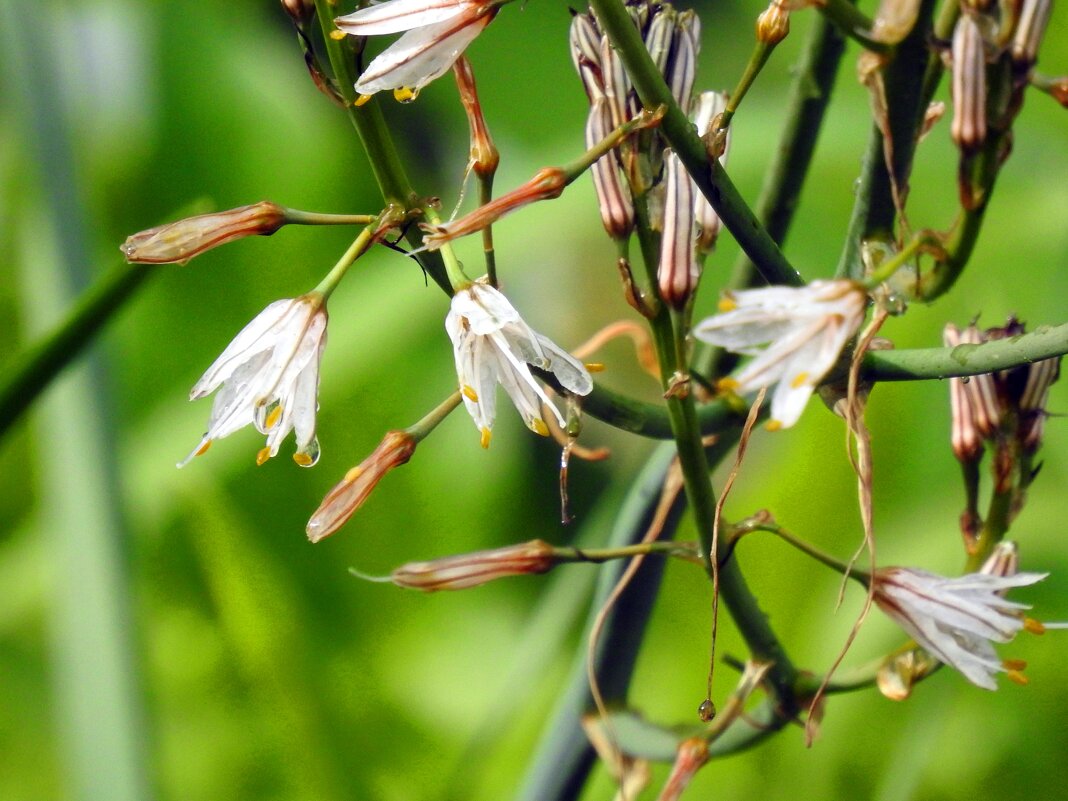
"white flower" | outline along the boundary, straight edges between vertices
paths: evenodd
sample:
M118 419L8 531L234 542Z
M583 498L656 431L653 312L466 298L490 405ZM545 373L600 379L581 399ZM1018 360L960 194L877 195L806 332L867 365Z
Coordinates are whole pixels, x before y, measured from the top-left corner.
M875 602L921 646L938 660L957 669L971 682L986 689L996 690L995 674L1006 670L993 649L992 642L1007 643L1026 625L1021 611L1030 606L1005 600L1003 593L1010 588L1031 585L1045 578L1049 574L1026 573L1002 576L979 572L952 579L916 569L887 568L876 572L873 578Z
M836 362L844 345L856 332L864 318L868 295L860 284L846 280L815 281L801 288L777 286L727 293L720 303L721 313L696 325L693 332L698 339L738 353L756 356L737 375L724 381L728 388L744 394L778 383L772 397L770 426L786 428L796 423L815 388Z
M190 400L201 398L219 389L214 401L208 428L199 445L177 466L182 467L194 457L205 452L213 441L225 437L250 424L267 437L266 446L256 455L259 464L276 455L283 439L295 429L297 449L293 459L301 466L312 466L318 459L319 447L315 431L320 358L326 342L327 313L322 295L311 293L295 299L279 300L269 305L237 335L190 391Z
M446 329L453 343L459 385L466 408L482 435L482 447L488 447L496 412L495 394L497 382L502 385L530 429L544 436L549 431L541 415L543 403L550 408L562 427L566 422L533 376L528 365L533 365L554 375L563 387L576 395L587 395L592 389L592 379L582 363L528 326L502 293L487 285L476 283L455 293L446 320Z
M355 89L362 95L370 95L385 89L417 91L423 86L445 73L473 40L493 20L499 5L493 0L389 0L334 19L338 29L348 34L360 36L386 34L407 31L401 38L372 61L356 82Z

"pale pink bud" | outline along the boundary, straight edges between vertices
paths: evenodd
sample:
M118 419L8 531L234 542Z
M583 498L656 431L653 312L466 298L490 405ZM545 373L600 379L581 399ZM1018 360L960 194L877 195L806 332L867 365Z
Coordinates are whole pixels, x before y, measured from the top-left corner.
M961 378L950 378L949 383L952 421L951 442L955 457L962 462L970 462L978 460L983 452L983 435L978 429L969 391ZM955 348L965 342L959 329L950 322L945 327L943 335L944 345ZM966 331L969 338L978 341L978 331L971 325Z
M610 236L616 239L626 238L633 228L634 214L629 189L625 188L617 163L616 151L609 151L590 166L603 225ZM610 131L610 114L606 98L602 96L591 104L586 126L586 146L591 148L606 137Z
M363 503L384 476L393 469L408 462L416 447L417 441L404 431L389 431L371 455L359 465L350 469L343 479L326 496L307 524L306 533L311 542L316 543L333 533L346 523Z
M660 257L657 276L660 294L664 301L676 308L684 307L696 289L699 276L698 266L694 256L694 186L692 180L673 151L666 150L664 160L666 173L663 226Z
M185 263L194 257L222 244L248 236L272 234L286 223L285 209L273 203L265 201L221 212L199 215L149 229L130 236L120 247L128 262L143 263Z
M496 549L486 550L442 558L433 561L408 563L391 572L390 580L399 587L428 591L457 590L481 585L499 578L548 572L556 563L553 546L542 540L532 540L527 542Z
M1011 57L1017 68L1027 72L1035 63L1039 47L1049 21L1052 9L1052 0L1023 0L1011 47Z

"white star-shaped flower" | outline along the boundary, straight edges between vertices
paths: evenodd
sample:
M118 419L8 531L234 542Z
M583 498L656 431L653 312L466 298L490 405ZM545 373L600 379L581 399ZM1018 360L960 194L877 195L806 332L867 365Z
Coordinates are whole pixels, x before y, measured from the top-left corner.
M319 457L319 446L315 431L320 358L326 343L327 314L324 297L316 292L293 299L279 300L269 305L237 335L190 391L190 400L200 399L217 390L207 430L198 446L177 466L182 467L194 457L205 452L213 441L225 437L250 424L267 437L266 446L256 455L259 464L276 455L282 441L291 431L295 431L297 449L293 459L301 466L312 466Z
M482 447L488 447L496 412L495 392L497 383L502 385L530 429L542 435L549 433L542 415L543 405L548 406L562 427L566 422L532 374L529 364L553 374L564 388L577 395L587 395L592 389L592 380L584 365L545 337L532 330L522 319L503 294L488 285L477 283L455 293L446 320L446 329L453 343L459 385L466 408L482 435Z
M992 642L1007 643L1025 626L1025 619L1021 612L1030 606L1006 600L1003 596L1008 589L1034 584L1047 576L1043 573L1016 573L1012 575L996 575L982 572L951 578L915 569L895 567L876 571L874 578L874 601L921 646L935 658L959 671L972 683L989 690L996 690L995 676L1006 669L994 650Z
M797 288L777 286L726 293L720 303L721 313L696 324L694 334L698 339L734 352L755 357L736 375L722 383L738 393L748 393L776 384L771 403L771 427L785 428L793 425L799 418L811 394L838 359L845 344L856 332L863 321L868 298L861 284L846 280L822 280Z
M411 98L420 88L448 71L459 56L496 15L499 4L496 0L389 0L334 19L338 29L351 35L362 36L386 34L407 31L402 37L373 60L357 80L354 88L362 95L370 95L386 89L409 90Z

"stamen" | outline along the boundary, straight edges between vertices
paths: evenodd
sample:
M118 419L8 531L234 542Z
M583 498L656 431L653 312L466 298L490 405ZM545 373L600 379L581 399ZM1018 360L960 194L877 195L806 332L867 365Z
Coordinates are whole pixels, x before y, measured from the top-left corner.
M606 367L603 363L589 362L584 364L588 372L594 373L598 372L602 372L606 370Z
M313 456L309 454L301 452L297 452L293 454L293 461L300 466L304 467L311 466L315 461Z
M1045 633L1046 627L1039 621L1029 617L1025 617L1023 623L1023 629L1033 634L1040 635Z
M1025 660L1017 659L1006 659L1001 663L1006 670L1017 671L1021 671L1027 668L1027 663Z
M283 412L281 404L279 404L267 414L264 425L266 429L269 430L273 428L278 422Z
M394 99L401 103L412 103L418 96L420 90L410 87L401 87L394 90Z
M479 398L475 390L471 386L464 384L461 390L463 395L471 401L475 403L479 403Z
M484 427L481 431L481 435L480 442L482 448L488 449L491 439L492 433L489 428Z
M345 475L342 483L352 483L363 473L362 466L358 465L349 470Z
M329 33L330 38L336 41L340 41L344 39L347 34L339 29L335 29ZM368 95L363 97L369 97Z
M777 420L770 420L764 426L765 430L773 432L782 429L783 425L781 421Z
M715 385L716 390L721 393L732 393L739 389L740 384L736 379L729 377L725 377L718 380Z
M270 448L269 446L265 446L256 454L256 462L257 466L261 466L271 457Z
M717 308L721 312L727 312L735 310L737 307L736 301L730 295L725 295L719 299Z
M1006 673L1007 678L1013 682L1021 686L1026 686L1029 684L1029 680L1025 675L1018 671L1014 670L1008 670Z
M366 94L361 94L354 102L354 107L359 107L365 104L371 100L372 95Z
M545 421L539 418L535 418L531 420L530 425L531 430L542 436L548 436L550 432Z
M809 372L802 372L797 374L791 382L791 388L797 389L807 383L809 378Z
M193 456L200 456L207 452L211 445L214 440L205 440L201 446L200 445Z

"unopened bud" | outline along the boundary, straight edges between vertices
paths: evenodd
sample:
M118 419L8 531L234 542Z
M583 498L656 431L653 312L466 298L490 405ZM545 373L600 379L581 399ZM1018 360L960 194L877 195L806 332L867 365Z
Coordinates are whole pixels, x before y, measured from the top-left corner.
M405 431L389 431L371 455L359 465L349 470L343 479L326 496L307 524L306 533L311 542L316 543L333 533L346 523L363 503L384 476L393 469L408 462L416 447L417 441Z
M593 17L585 14L574 14L570 30L570 48L573 62L591 103L605 94L605 89L600 57L602 36Z
M675 31L675 10L668 6L663 6L653 17L644 38L644 43L657 70L661 75L665 75L668 64Z
M914 27L920 7L920 0L881 0L880 4L873 19L871 34L872 39L892 45L901 42Z
M1010 51L1014 66L1021 72L1027 72L1036 62L1039 47L1049 21L1052 9L1052 0L1023 0Z
M440 225L424 224L419 225L427 234L424 239L424 247L428 250L436 250L445 243L481 230L492 224L502 217L522 207L538 201L559 197L567 184L567 175L561 168L547 167L540 170L525 184L489 202L460 218Z
M470 135L470 164L477 176L485 177L495 174L499 161L499 154L492 140L485 122L477 92L474 76L470 63L466 57L462 56L452 65L457 84L461 101L464 107L468 120Z
M664 301L676 308L684 307L695 291L699 276L697 263L694 257L694 183L676 155L672 150L665 150L664 162L666 171L664 209L660 258L657 276L660 295Z
M1003 541L995 547L980 569L979 573L1004 577L1017 575L1019 564L1018 546L1012 541ZM1007 590L997 592L1002 596L1006 595Z
M756 37L759 42L769 45L776 45L784 39L789 33L789 13L784 3L780 0L772 0L771 4L758 18L756 26Z
M684 113L689 114L697 66L697 58L699 50L699 24L695 15L691 11L678 15L678 24L675 30L674 45L665 77L672 95Z
M632 87L619 54L613 48L609 39L605 37L602 41L600 58L605 91L611 114L611 127L616 128L628 121L631 115L631 111L629 107L629 97L632 91Z
M247 236L272 234L286 223L285 209L273 203L265 201L221 212L195 216L146 230L130 236L120 247L128 262L141 263L183 263L215 247Z
M623 180L617 165L617 158L614 149L600 158L590 167L603 225L609 236L618 240L626 238L633 228L634 218L633 206L628 189L624 187ZM609 132L610 113L606 100L602 97L591 104L586 129L586 146L591 148L607 136Z
M1037 450L1040 444L1045 420L1047 416L1046 407L1050 387L1059 377L1060 357L1035 362L1028 366L1026 383L1018 401L1018 412L1019 416L1017 437L1025 452L1032 453Z
M982 145L986 137L986 67L983 37L978 22L972 14L965 13L957 20L952 39L952 98L954 106L954 114L951 129L952 138L959 148L966 152L972 152Z
M952 425L951 436L952 449L957 459L963 463L976 461L983 455L983 436L977 427L975 414L969 392L961 378L955 377L949 380ZM950 323L945 326L943 337L944 344L949 347L956 347L964 343L961 332L954 324ZM966 332L968 339L978 341L978 331L972 325Z
M403 565L392 572L390 578L395 585L406 588L423 590L428 592L442 590L459 590L481 585L499 578L548 572L556 563L553 546L542 540L531 541L501 548L468 553L425 562L414 562Z
M315 12L315 5L313 0L281 0L281 4L284 10L291 19L299 26L307 22Z
M717 213L702 193L696 191L694 203L694 214L697 225L697 237L696 246L699 252L708 253L714 249L721 226L721 221ZM699 135L706 139L712 131L714 122L725 111L727 100L726 95L716 92L702 92L697 101L694 119ZM722 139L722 151L716 155L722 165L726 164L730 142L730 129Z

